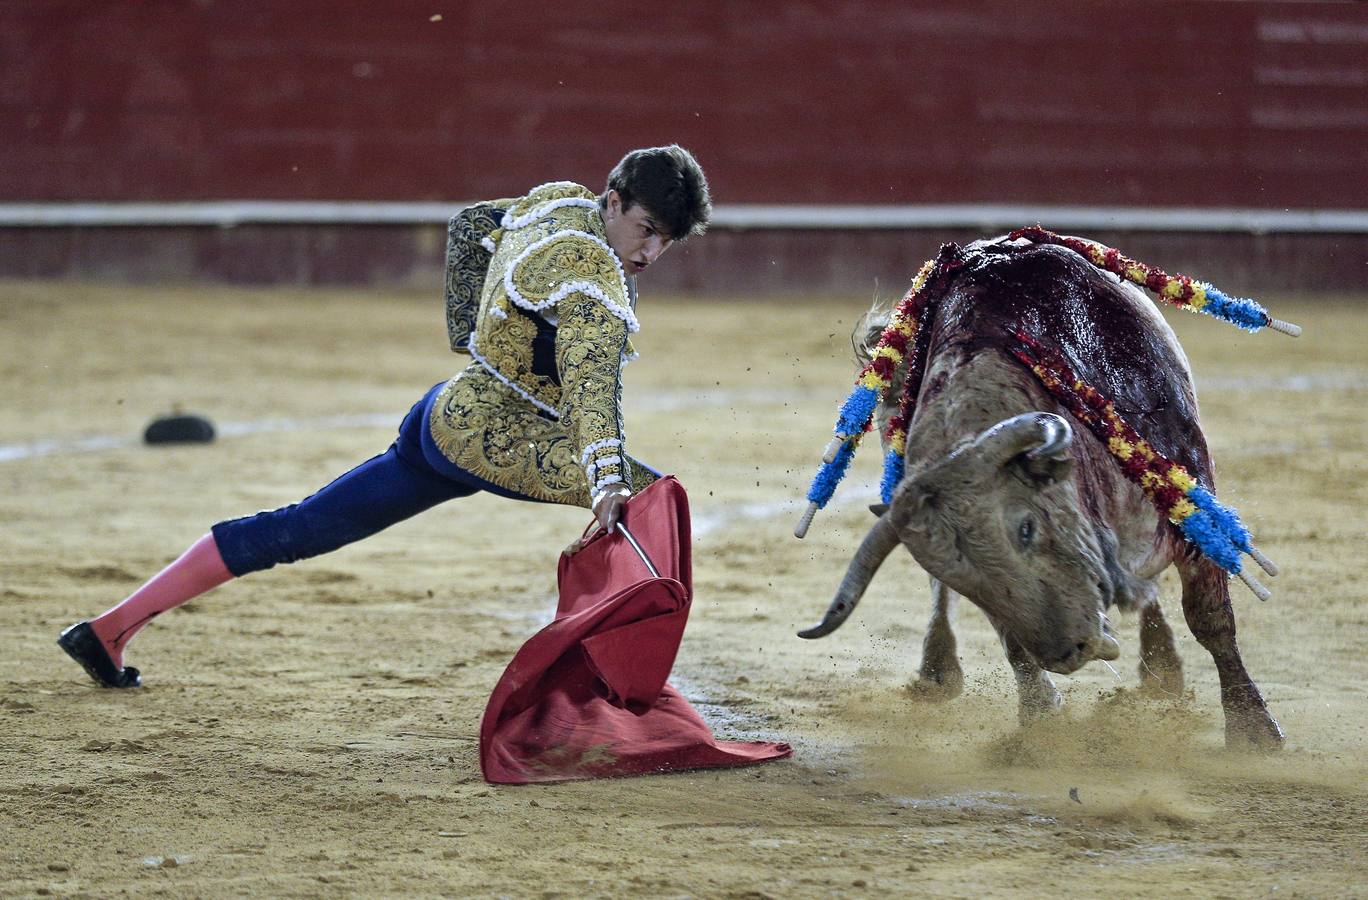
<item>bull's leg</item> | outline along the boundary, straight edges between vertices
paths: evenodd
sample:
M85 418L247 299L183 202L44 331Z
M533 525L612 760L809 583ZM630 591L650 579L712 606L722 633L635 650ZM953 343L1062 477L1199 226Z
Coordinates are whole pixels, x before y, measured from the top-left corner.
M1181 696L1184 686L1182 663L1176 651L1173 633L1165 618L1157 599L1142 607L1140 614L1140 657L1139 671L1142 690L1159 695L1176 697Z
M957 644L951 622L956 594L939 580L932 578L930 582L934 609L924 639L922 660L918 678L910 687L913 697L934 702L943 702L958 696L962 692L963 676L957 654Z
M1183 560L1179 565L1183 588L1182 601L1187 624L1196 638L1211 654L1218 670L1225 721L1227 747L1252 746L1269 749L1279 749L1285 740L1280 727L1267 708L1263 697L1244 667L1236 642L1236 629L1229 593L1229 582L1226 573L1209 560Z
M1028 653L995 622L993 622L1004 648L1018 687L1020 724L1027 725L1062 707L1062 698L1049 676Z

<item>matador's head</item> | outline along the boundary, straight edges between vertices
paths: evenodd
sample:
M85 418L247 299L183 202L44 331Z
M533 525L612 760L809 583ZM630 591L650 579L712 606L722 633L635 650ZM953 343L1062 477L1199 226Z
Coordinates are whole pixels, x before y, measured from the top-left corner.
M610 173L600 204L608 243L619 258L628 274L637 275L654 262L674 243L705 231L711 215L711 202L706 178L697 161L689 151L677 145L634 150L627 154Z

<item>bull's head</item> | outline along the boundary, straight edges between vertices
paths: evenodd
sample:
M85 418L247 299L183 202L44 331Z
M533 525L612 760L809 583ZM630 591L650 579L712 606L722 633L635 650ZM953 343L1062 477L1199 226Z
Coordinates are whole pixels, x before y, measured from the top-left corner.
M1104 628L1103 611L1111 601L1112 583L1095 531L1080 510L1071 452L1072 431L1066 419L1048 413L1027 413L1000 422L938 462L901 482L888 508L875 507L880 518L862 544L822 624L802 634L814 638L833 631L848 616L880 564L898 543L904 543L926 571L980 606L1006 636L1010 636L1049 671L1069 674L1093 658L1115 659L1120 649Z

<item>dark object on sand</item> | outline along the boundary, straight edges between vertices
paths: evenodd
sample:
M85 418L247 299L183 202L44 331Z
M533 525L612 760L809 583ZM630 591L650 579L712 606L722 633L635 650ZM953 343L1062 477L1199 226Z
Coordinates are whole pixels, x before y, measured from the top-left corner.
M149 444L180 443L204 443L213 442L215 435L214 425L205 417L194 415L174 415L158 418L149 424L144 434L144 441Z

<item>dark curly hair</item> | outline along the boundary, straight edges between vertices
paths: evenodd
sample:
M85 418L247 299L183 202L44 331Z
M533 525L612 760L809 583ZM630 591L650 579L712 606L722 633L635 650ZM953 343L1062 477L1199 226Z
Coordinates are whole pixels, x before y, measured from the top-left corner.
M617 164L609 175L601 203L606 203L608 190L616 190L622 199L624 210L636 203L648 211L672 240L682 240L705 231L710 220L712 209L706 177L693 155L681 146L674 144L666 146L632 150Z

